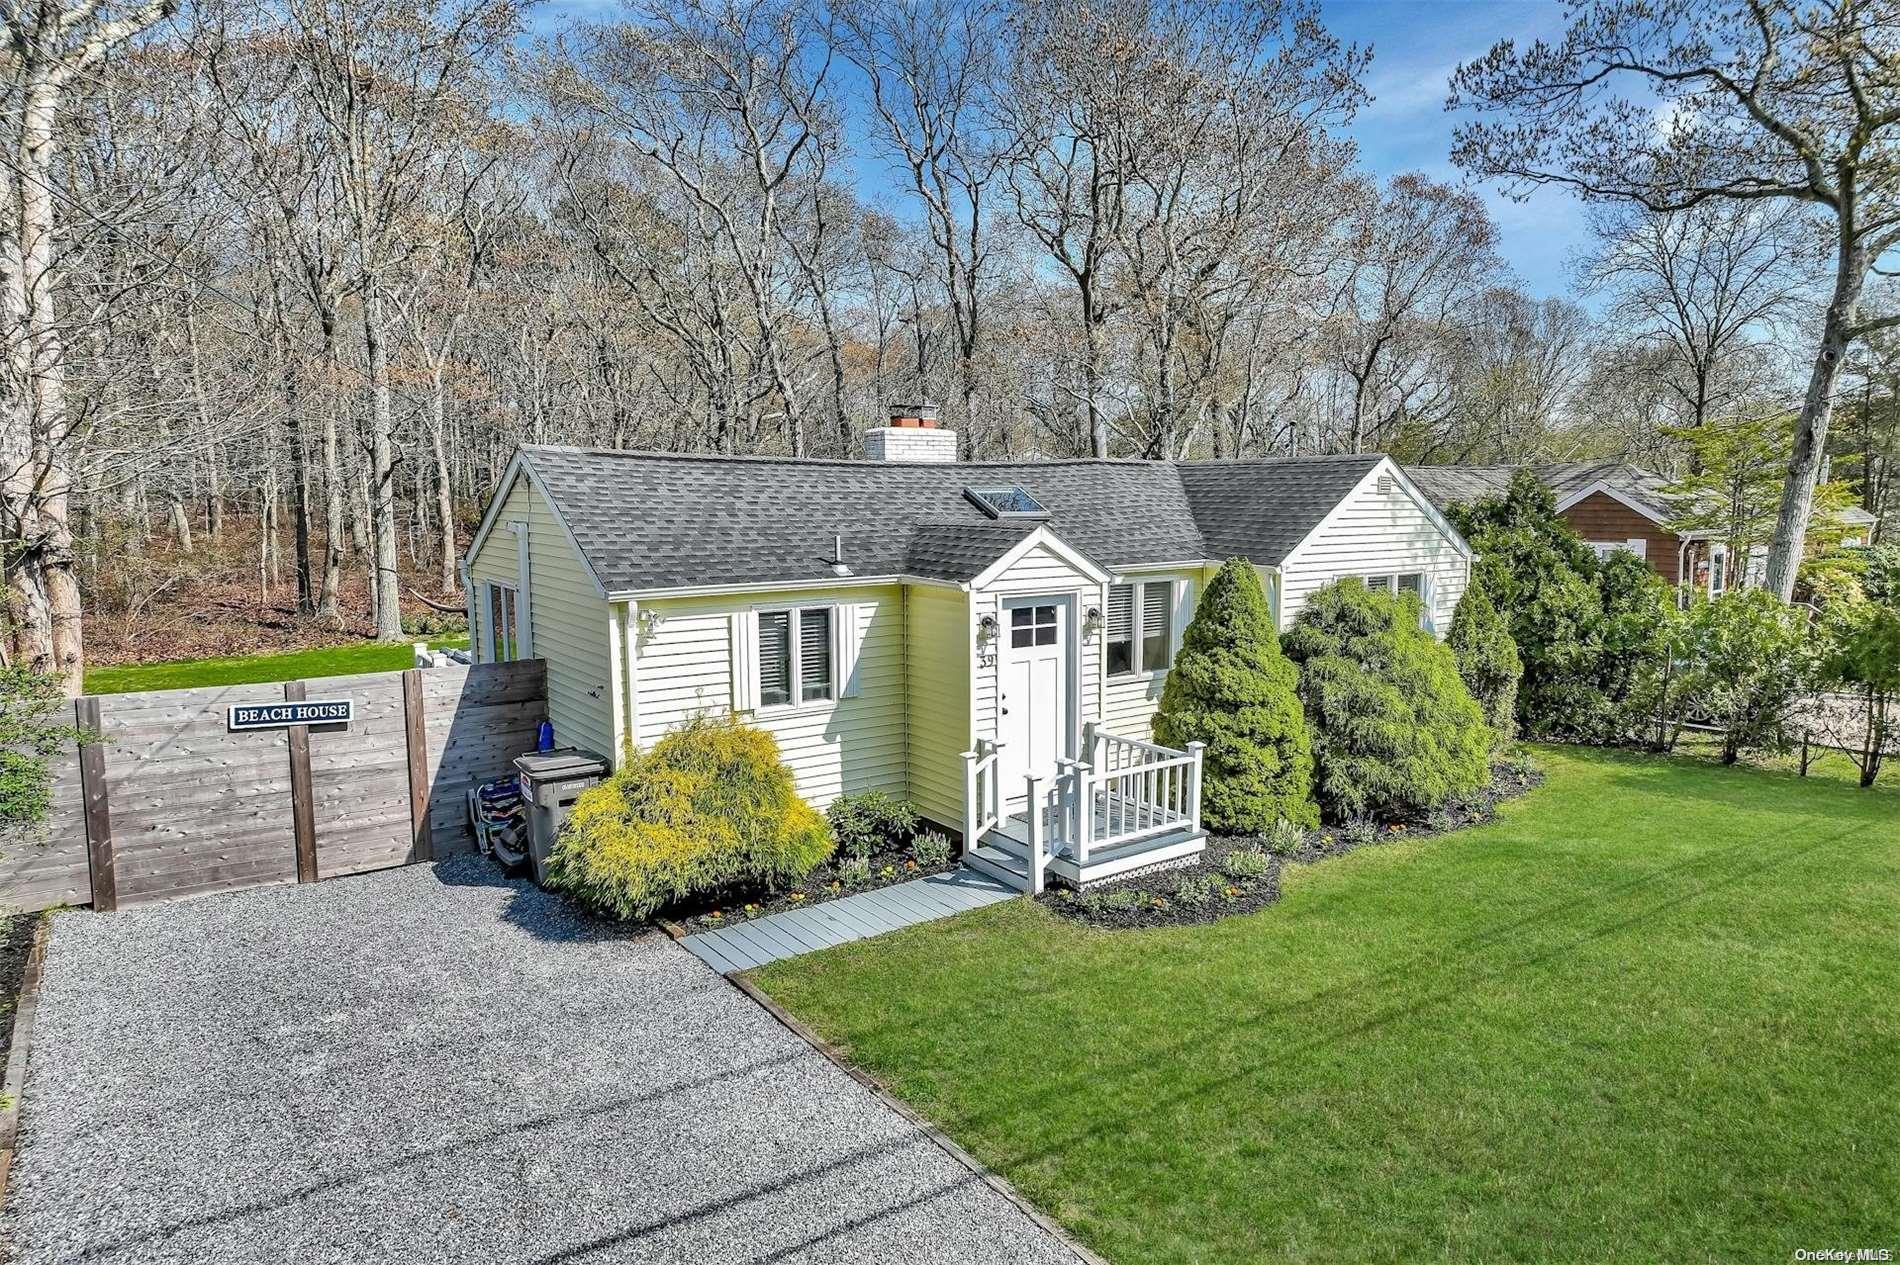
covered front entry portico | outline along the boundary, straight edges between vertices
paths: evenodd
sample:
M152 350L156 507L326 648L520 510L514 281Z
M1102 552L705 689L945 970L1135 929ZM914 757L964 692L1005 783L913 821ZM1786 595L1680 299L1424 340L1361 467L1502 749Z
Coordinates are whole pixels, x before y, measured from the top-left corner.
M1022 890L1040 891L1048 875L1078 885L1200 852L1205 843L1199 820L1200 752L1162 747L1142 735L1115 733L1102 721L1107 688L1104 610L1117 577L1043 527L1023 528L998 541L992 560L962 588L968 637L969 738L961 753L962 831L966 858L973 867ZM932 740L928 734L913 736L913 749Z

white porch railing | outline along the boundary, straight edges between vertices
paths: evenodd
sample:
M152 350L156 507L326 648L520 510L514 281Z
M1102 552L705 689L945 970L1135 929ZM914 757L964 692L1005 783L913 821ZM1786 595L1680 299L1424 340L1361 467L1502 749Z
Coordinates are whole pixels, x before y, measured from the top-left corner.
M1048 859L1059 856L1085 870L1091 856L1148 838L1182 830L1199 832L1203 743L1190 743L1185 751L1098 731L1093 724L1086 726L1080 760L1059 760L1055 776L1027 776L1022 816L1027 831L1028 890L1041 892ZM1009 816L1000 777L999 744L979 739L976 750L965 753L964 849L969 851Z
M984 833L1000 824L1004 817L1004 800L999 779L999 754L1004 744L985 739L977 739L975 750L962 753L965 766L964 788L965 796L962 850L966 853L974 849Z
M1058 780L1058 789L1064 791L1052 840L1054 852L1072 857L1078 867L1086 867L1091 854L1157 835L1184 829L1200 831L1200 801L1203 743L1191 741L1185 751L1104 732L1091 725L1085 727L1081 760L1063 762L1066 771Z

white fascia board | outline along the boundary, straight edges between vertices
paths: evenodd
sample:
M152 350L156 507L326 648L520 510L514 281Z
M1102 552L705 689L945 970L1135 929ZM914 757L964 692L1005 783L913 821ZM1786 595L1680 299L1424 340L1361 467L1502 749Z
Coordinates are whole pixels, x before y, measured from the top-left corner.
M1128 577L1163 572L1195 571L1218 567L1222 563L1207 559L1190 559L1171 562L1134 564L1120 568L1111 577L1111 582L1119 582Z
M1030 551L1039 546L1048 548L1094 583L1099 584L1110 582L1113 575L1078 549L1064 541L1046 526L1038 528L1020 540L964 586L972 591L987 587Z
M501 507L511 493L515 479L525 476L543 501L593 585L599 597L609 600L613 598L577 540L559 506L529 462L523 449L518 448L508 467L465 555L472 560L494 526Z
M515 480L521 473L524 463L521 453L518 449L515 456L510 460L469 545L462 556L462 565L465 572L479 553L488 536L495 527L502 506L511 494Z
M777 581L756 581L711 585L694 585L614 591L606 595L609 601L644 601L660 599L710 597L836 588L857 588L903 584L918 584L957 588L953 582L896 574L888 575L831 577Z

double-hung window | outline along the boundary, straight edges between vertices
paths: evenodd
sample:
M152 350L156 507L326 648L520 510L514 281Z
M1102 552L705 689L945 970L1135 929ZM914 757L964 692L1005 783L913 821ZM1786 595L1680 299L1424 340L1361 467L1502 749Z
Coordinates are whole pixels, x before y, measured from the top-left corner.
M1175 585L1173 581L1163 580L1110 586L1107 626L1107 671L1111 677L1163 671L1171 666L1173 649L1172 621Z
M836 697L833 627L834 610L830 605L763 610L757 611L758 705L763 708L831 700Z
M1358 577L1368 590L1390 594L1395 593L1403 594L1408 593L1424 597L1425 589L1425 577L1423 573L1402 573L1367 575Z

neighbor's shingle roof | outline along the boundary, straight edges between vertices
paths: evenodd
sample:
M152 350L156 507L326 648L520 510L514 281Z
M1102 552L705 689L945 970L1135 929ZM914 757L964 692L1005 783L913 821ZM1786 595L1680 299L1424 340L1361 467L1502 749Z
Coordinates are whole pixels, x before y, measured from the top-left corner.
M1665 521L1673 515L1667 494L1670 481L1655 473L1622 461L1582 461L1528 466L1560 499L1601 483ZM1519 466L1407 466L1404 471L1440 509L1459 502L1467 503L1505 491Z
M919 574L956 581L972 578L1038 522L991 519L962 496L964 487L1022 484L1050 511L1050 530L1107 569L1242 555L1275 566L1381 458L1375 456L1189 463L1101 460L937 464L699 456L528 446L521 455L547 490L593 569L610 592L720 584L764 584L828 578L837 535L843 537L845 561L857 576Z

